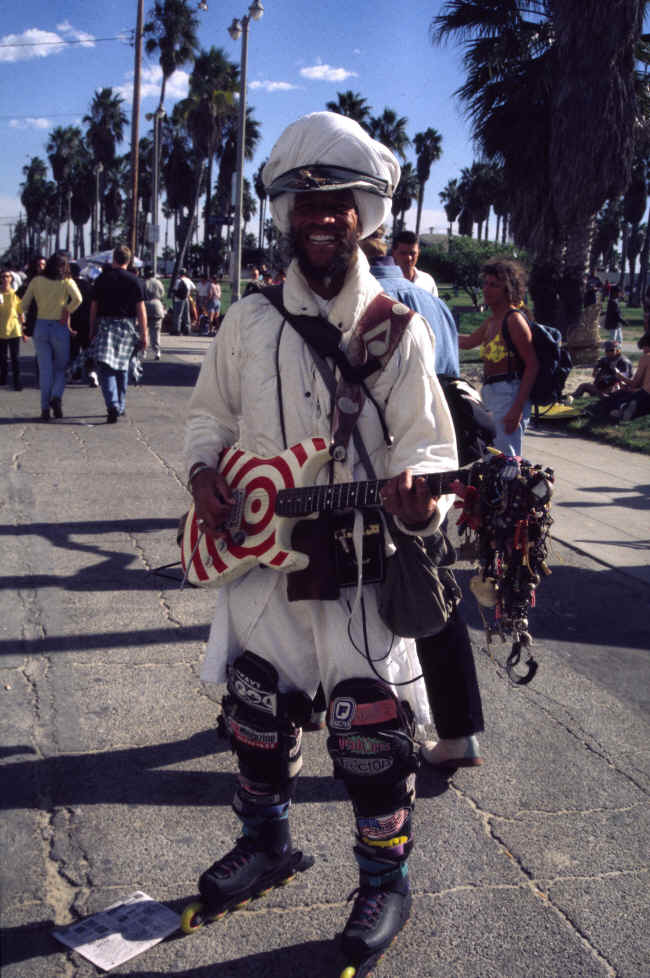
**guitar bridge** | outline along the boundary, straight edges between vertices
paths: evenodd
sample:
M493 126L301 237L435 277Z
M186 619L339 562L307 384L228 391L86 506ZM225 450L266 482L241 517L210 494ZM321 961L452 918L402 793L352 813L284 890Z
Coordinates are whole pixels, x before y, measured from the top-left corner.
M233 490L232 494L234 501L229 517L225 524L226 528L230 534L235 544L240 545L245 541L245 532L241 529L245 499L245 494L243 490Z

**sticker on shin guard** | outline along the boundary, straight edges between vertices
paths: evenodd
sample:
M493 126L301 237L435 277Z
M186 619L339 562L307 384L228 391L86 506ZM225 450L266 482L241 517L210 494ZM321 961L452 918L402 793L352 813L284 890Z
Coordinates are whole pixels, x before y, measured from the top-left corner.
M236 752L242 774L251 781L272 785L281 785L296 777L302 766L301 748L302 730L296 726L287 709L294 694L285 695L278 691L278 674L273 666L254 653L247 651L235 660L228 670L228 693L222 704L225 725L230 736L232 749Z
M327 742L328 750L334 763L335 774L344 780L349 789L355 785L396 785L417 769L418 762L413 740L413 717L408 704L400 702L387 685L375 680L358 678L344 681L338 684L333 691L328 717L330 735Z
M365 841L371 843L380 840L392 840L396 837L402 835L406 827L410 835L410 820L411 808L401 808L396 811L385 815L363 816L357 816L356 821L359 834Z

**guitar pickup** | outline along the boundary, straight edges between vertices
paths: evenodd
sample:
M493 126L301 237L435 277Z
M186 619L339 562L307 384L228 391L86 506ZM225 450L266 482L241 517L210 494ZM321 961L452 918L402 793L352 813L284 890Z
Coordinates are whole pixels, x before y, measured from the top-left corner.
M231 535L235 543L241 544L246 537L241 527L243 519L243 514L245 499L245 492L242 490L233 490L231 493L234 501L229 516L224 525Z

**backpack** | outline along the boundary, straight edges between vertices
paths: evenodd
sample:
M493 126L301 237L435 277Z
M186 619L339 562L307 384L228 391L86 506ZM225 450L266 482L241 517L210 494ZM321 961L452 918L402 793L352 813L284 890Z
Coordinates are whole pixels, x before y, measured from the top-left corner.
M455 431L460 467L483 458L488 445L492 444L496 431L492 414L484 406L479 392L466 380L454 377L439 375L438 377L449 407Z
M176 299L181 300L186 299L189 294L189 290L187 285L185 281L181 278L178 283L176 287L174 295Z
M553 404L560 399L567 378L572 368L572 362L569 352L562 346L562 337L560 331L553 327L543 325L532 321L522 312L528 323L531 330L533 344L539 364L539 370L530 394L530 399L534 407ZM503 320L502 331L509 352L519 355L511 339L507 323L509 312Z

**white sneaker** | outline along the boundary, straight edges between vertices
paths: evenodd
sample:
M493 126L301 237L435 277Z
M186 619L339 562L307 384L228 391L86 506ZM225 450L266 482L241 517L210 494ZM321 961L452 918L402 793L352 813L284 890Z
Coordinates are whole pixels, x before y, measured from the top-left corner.
M433 741L426 741L421 745L420 752L421 758L432 767L444 770L453 770L459 767L476 766L482 765L483 760L480 756L479 744L476 735L454 739L442 739L437 742Z
M158 361L159 360L161 359L161 352L159 351L157 351L154 356L154 359Z
M89 386L95 388L99 386L99 382L97 374L94 370L88 373L88 380Z

